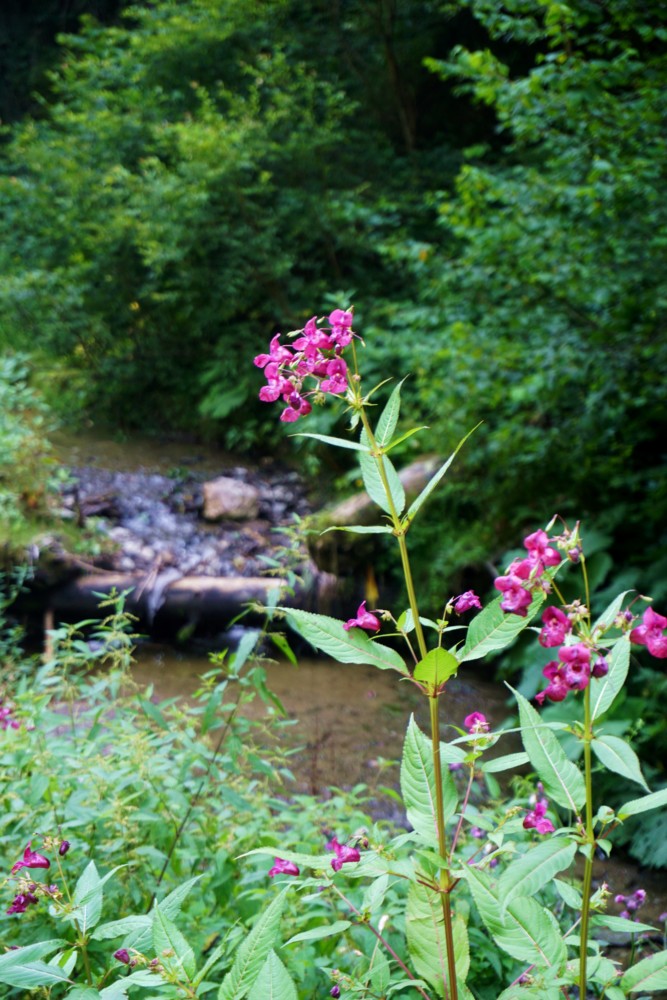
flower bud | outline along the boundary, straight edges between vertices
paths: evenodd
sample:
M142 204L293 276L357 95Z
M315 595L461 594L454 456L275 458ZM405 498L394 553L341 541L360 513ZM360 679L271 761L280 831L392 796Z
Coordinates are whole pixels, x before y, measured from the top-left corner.
M58 849L58 853L62 858L66 855L70 848L70 842L66 840L63 840L60 845Z
M130 965L131 959L129 953L126 949L119 949L115 951L113 957L123 964Z

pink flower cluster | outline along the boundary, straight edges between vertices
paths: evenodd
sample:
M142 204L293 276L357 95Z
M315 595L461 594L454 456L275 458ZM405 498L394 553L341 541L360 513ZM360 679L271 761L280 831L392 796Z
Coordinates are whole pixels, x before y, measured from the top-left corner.
M538 834L545 834L554 832L554 825L546 816L549 803L545 797L541 796L537 800L533 809L527 813L523 821L523 827L526 829L535 829ZM541 788L540 784L537 788Z
M506 574L495 579L494 585L504 595L500 605L503 611L525 617L534 592L538 590L549 591L551 585L544 575L547 568L558 565L562 559L561 554L549 545L550 540L545 530L539 530L524 538L524 546L529 554L521 559L514 560L508 568Z
M20 721L13 717L13 709L10 707L4 704L2 699L0 699L0 729L6 730L9 729L19 729L21 724Z
M663 634L667 626L667 617L660 615L649 606L643 613L642 624L632 630L629 636L632 642L646 646L651 654L657 658L667 658L667 636Z
M637 916L633 916L636 912L644 903L646 899L646 891L640 888L630 895L617 894L614 898L614 902L625 907L619 915L626 919L631 919L638 920Z
M312 405L307 397L317 393L339 395L346 392L348 384L348 367L341 355L344 348L348 346L355 333L352 329L353 313L336 308L328 317L329 327L318 326L316 317L311 318L290 347L280 344L280 334L276 334L271 341L268 353L254 357L254 364L263 370L268 383L260 390L259 399L265 402L274 402L280 399L287 404L280 417L282 422L293 422L312 411ZM304 381L307 377L315 381L314 388L304 392Z
M17 914L25 912L28 907L38 902L38 892L50 897L55 897L59 892L57 885L43 885L23 880L21 884L21 890L16 896L7 910L7 914ZM50 869L50 861L43 855L33 850L30 841L24 850L22 858L11 867L11 874L15 874L22 869ZM63 856L69 848L69 842L63 841L60 846L59 853Z

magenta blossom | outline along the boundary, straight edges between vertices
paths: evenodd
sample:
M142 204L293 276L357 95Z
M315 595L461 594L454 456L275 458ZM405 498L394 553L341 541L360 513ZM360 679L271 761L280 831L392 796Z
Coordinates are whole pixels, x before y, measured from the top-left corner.
M16 862L11 869L11 873L14 874L22 868L39 868L48 869L50 866L50 862L47 858L31 849L31 842L29 842L24 851L22 860Z
M571 690L584 690L588 685L590 679L591 669L590 661L591 657L590 649L582 643L577 643L572 645L562 647L558 653L558 657L564 664L563 673L565 681Z
M363 601L358 609L356 618L349 619L343 626L345 630L349 631L353 627L358 627L372 632L376 632L381 628L379 619L373 614L366 610L366 601Z
M642 624L632 630L630 634L630 639L633 643L645 645L653 656L663 659L667 657L667 636L663 634L667 626L667 618L655 612L652 608L648 606L643 615Z
M481 608L480 598L472 591L470 590L463 593L454 599L453 607L456 614L461 614L473 608Z
M547 697L554 702L563 701L569 692L570 688L565 679L562 669L562 665L556 661L550 661L543 669L542 673L549 681L548 687L536 695L536 701L541 705Z
M293 862L277 857L274 860L274 864L268 873L268 877L273 877L278 874L282 874L294 876L297 876L301 873L299 867Z
M131 964L131 958L129 952L125 949L118 949L113 956L115 958L120 962L127 965Z
M564 641L566 636L572 629L572 625L569 619L565 613L556 607L548 607L542 614L543 627L538 638L539 643L544 647L553 647L561 645Z
M625 909L621 912L620 916L626 919L632 919L637 910L643 905L646 899L646 891L642 889L638 889L632 894L628 896L619 894L614 897L614 902L620 905L624 905ZM634 917L635 921L639 918Z
M8 914L21 913L25 912L28 906L35 904L39 901L33 893L29 892L17 894L6 912Z
M473 712L464 718L464 725L470 734L479 734L489 731L490 726L483 714L479 712Z
M524 587L522 579L514 574L510 574L495 579L494 583L495 587L503 593L503 598L500 605L503 611L514 613L521 617L526 617L527 609L532 601L531 593Z
M562 559L561 555L554 549L548 546L549 540L547 533L543 530L539 530L527 536L524 540L524 547L529 551L529 556L533 561L538 562L544 567L551 567L559 564Z
M328 850L333 850L336 856L331 862L331 866L334 871L339 871L345 863L360 862L360 853L358 849L342 844L341 845L335 837L326 845Z
M535 829L538 834L542 834L553 833L555 829L552 822L546 818L546 812L548 808L548 800L543 797L538 799L533 809L527 813L523 821L523 827L526 829Z

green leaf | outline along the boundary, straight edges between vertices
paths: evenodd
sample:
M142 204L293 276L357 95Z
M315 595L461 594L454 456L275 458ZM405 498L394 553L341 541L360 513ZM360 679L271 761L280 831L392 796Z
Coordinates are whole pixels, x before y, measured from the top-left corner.
M282 655L294 666L298 666L298 661L285 636L277 632L269 632L268 634L270 639Z
M107 940L126 935L137 930L149 930L153 924L150 915L132 915L127 917L105 923L97 926L91 936L91 940Z
M46 955L57 950L68 943L62 939L49 939L12 950L0 954L0 983L24 989L46 986L50 987L59 982L69 982L67 974L56 966L52 966L40 960Z
M609 658L609 669L607 675L602 678L592 678L590 684L591 711L593 721L601 716L611 705L623 686L628 673L630 658L630 643L629 636L623 635L616 641Z
M285 942L285 947L298 941L305 941L320 940L332 936L339 935L352 926L351 922L347 920L338 920L328 924L326 924L298 933Z
M396 386L393 390L386 405L378 421L374 434L377 443L383 450L388 445L392 438L396 428L400 412L400 392L405 379L404 377Z
M605 630L611 626L615 620L627 595L633 591L628 590L620 594L610 603L602 614L597 618L592 627L592 633Z
M419 976L428 981L441 997L445 996L449 982L442 902L438 893L415 881L409 885L406 913L406 932L408 948L412 963ZM467 928L464 920L460 914L455 914L453 921L454 953L457 982L464 983L469 970L470 960Z
M389 453L393 449L420 431L428 429L428 427L424 425L412 428L391 441L391 443L384 446L385 454Z
M400 516L405 506L405 494L403 486L396 470L388 457L384 456L376 457L367 453L360 455L360 466L365 488L371 499L386 513L391 514L393 505L396 514ZM392 502L390 504L378 464L381 463L386 477Z
M467 880L482 920L499 947L519 961L533 963L541 967L561 967L566 962L567 950L555 917L531 898L514 899L502 916L498 887L493 883L488 874L467 865L461 873Z
M610 735L602 735L592 740L591 744L593 751L600 762L609 770L625 777L643 786L646 790L650 791L642 774L639 760L636 754L628 744L621 738Z
M667 951L661 951L639 962L626 971L620 982L620 987L630 993L642 990L653 991L667 989Z
M436 822L436 800L432 748L431 741L422 733L412 716L406 731L400 774L401 791L408 819L418 834L430 844L437 846L438 842ZM447 767L442 767L444 817L446 822L456 811L458 798L455 784Z
M276 940L282 915L290 887L286 886L260 915L247 937L243 941L237 951L232 967L225 976L218 993L218 1000L242 1000L255 983Z
M511 754L505 755L490 759L481 763L481 770L486 773L495 773L517 768L529 762L529 756L524 752L517 752Z
M288 620L304 639L321 651L344 663L368 664L381 669L393 669L408 677L409 672L400 654L391 648L370 639L360 628L354 628L349 631L345 630L341 622L330 617L300 610L283 607Z
M392 534L393 530L390 525L343 525L341 526L333 526L326 529L321 534L327 533L331 531L343 531L356 534Z
M560 805L578 815L586 800L586 791L583 777L577 766L568 759L553 732L543 724L540 716L524 697L509 686L513 690L519 706L522 740L531 763L544 785L546 794L551 797Z
M605 927L617 933L636 934L644 932L655 932L656 928L654 926L621 917L608 914L594 914L591 918L591 926L596 926Z
M552 880L553 876L569 867L573 861L577 848L575 843L563 837L554 837L536 845L510 864L501 875L498 884L498 892L502 902L501 918L503 917L507 908L514 898L521 896L532 896Z
M156 906L153 911L152 936L154 950L168 972L174 975L181 981L184 977L190 982L196 971L196 962L194 952L174 923Z
M73 901L76 908L68 918L76 919L83 935L87 935L98 923L101 915L103 900L103 886L105 881L113 875L117 868L101 879L93 861L90 861L79 878L77 882L73 896Z
M268 955L265 962L249 995L249 1000L298 1000L296 987L287 970L275 952L271 950Z
M457 454L467 440L481 424L481 421L469 432L461 440L454 451L427 484L410 506L403 520L405 524L409 525L412 521L421 507L445 475L450 467Z
M459 662L449 650L439 647L429 651L425 657L416 665L413 677L417 680L428 685L440 686L457 673L459 666Z
M500 607L502 596L496 598L470 621L465 644L457 655L461 663L481 658L491 652L497 652L509 646L534 618L545 600L545 594L539 590L533 598L525 617L505 612Z
M617 812L619 819L623 820L629 816L634 815L662 807L667 805L667 787L658 791L637 799L632 800L624 804Z
M99 991L101 1000L124 1000L128 995L129 989L135 986L141 986L154 989L159 988L159 979L156 983L156 975L147 969L139 969L117 980L108 986Z
M302 436L314 439L333 446L364 452L368 452L370 448L350 439L343 439L336 437L310 432L301 432L291 436Z

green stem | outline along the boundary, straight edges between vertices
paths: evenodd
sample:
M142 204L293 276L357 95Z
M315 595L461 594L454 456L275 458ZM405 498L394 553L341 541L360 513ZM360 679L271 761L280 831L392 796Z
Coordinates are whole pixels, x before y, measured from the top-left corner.
M446 863L447 850L439 733L439 696L435 693L429 696L433 763L436 803L436 821L439 850L443 863L438 872L439 893L442 907L448 968L449 988L445 985L445 1000L458 1000L450 893L453 886ZM398 541L403 573L410 607L412 613L420 654L423 659L428 651L420 618L405 536L406 530L395 507L382 456L360 397L358 397L358 407L364 429L377 465L387 500L395 535Z
M586 846L580 936L580 963L579 992L581 1000L585 999L587 984L587 951L594 852L595 848L595 838L593 826L592 763L591 741L593 736L589 685L584 691L584 732L583 739L586 797Z

